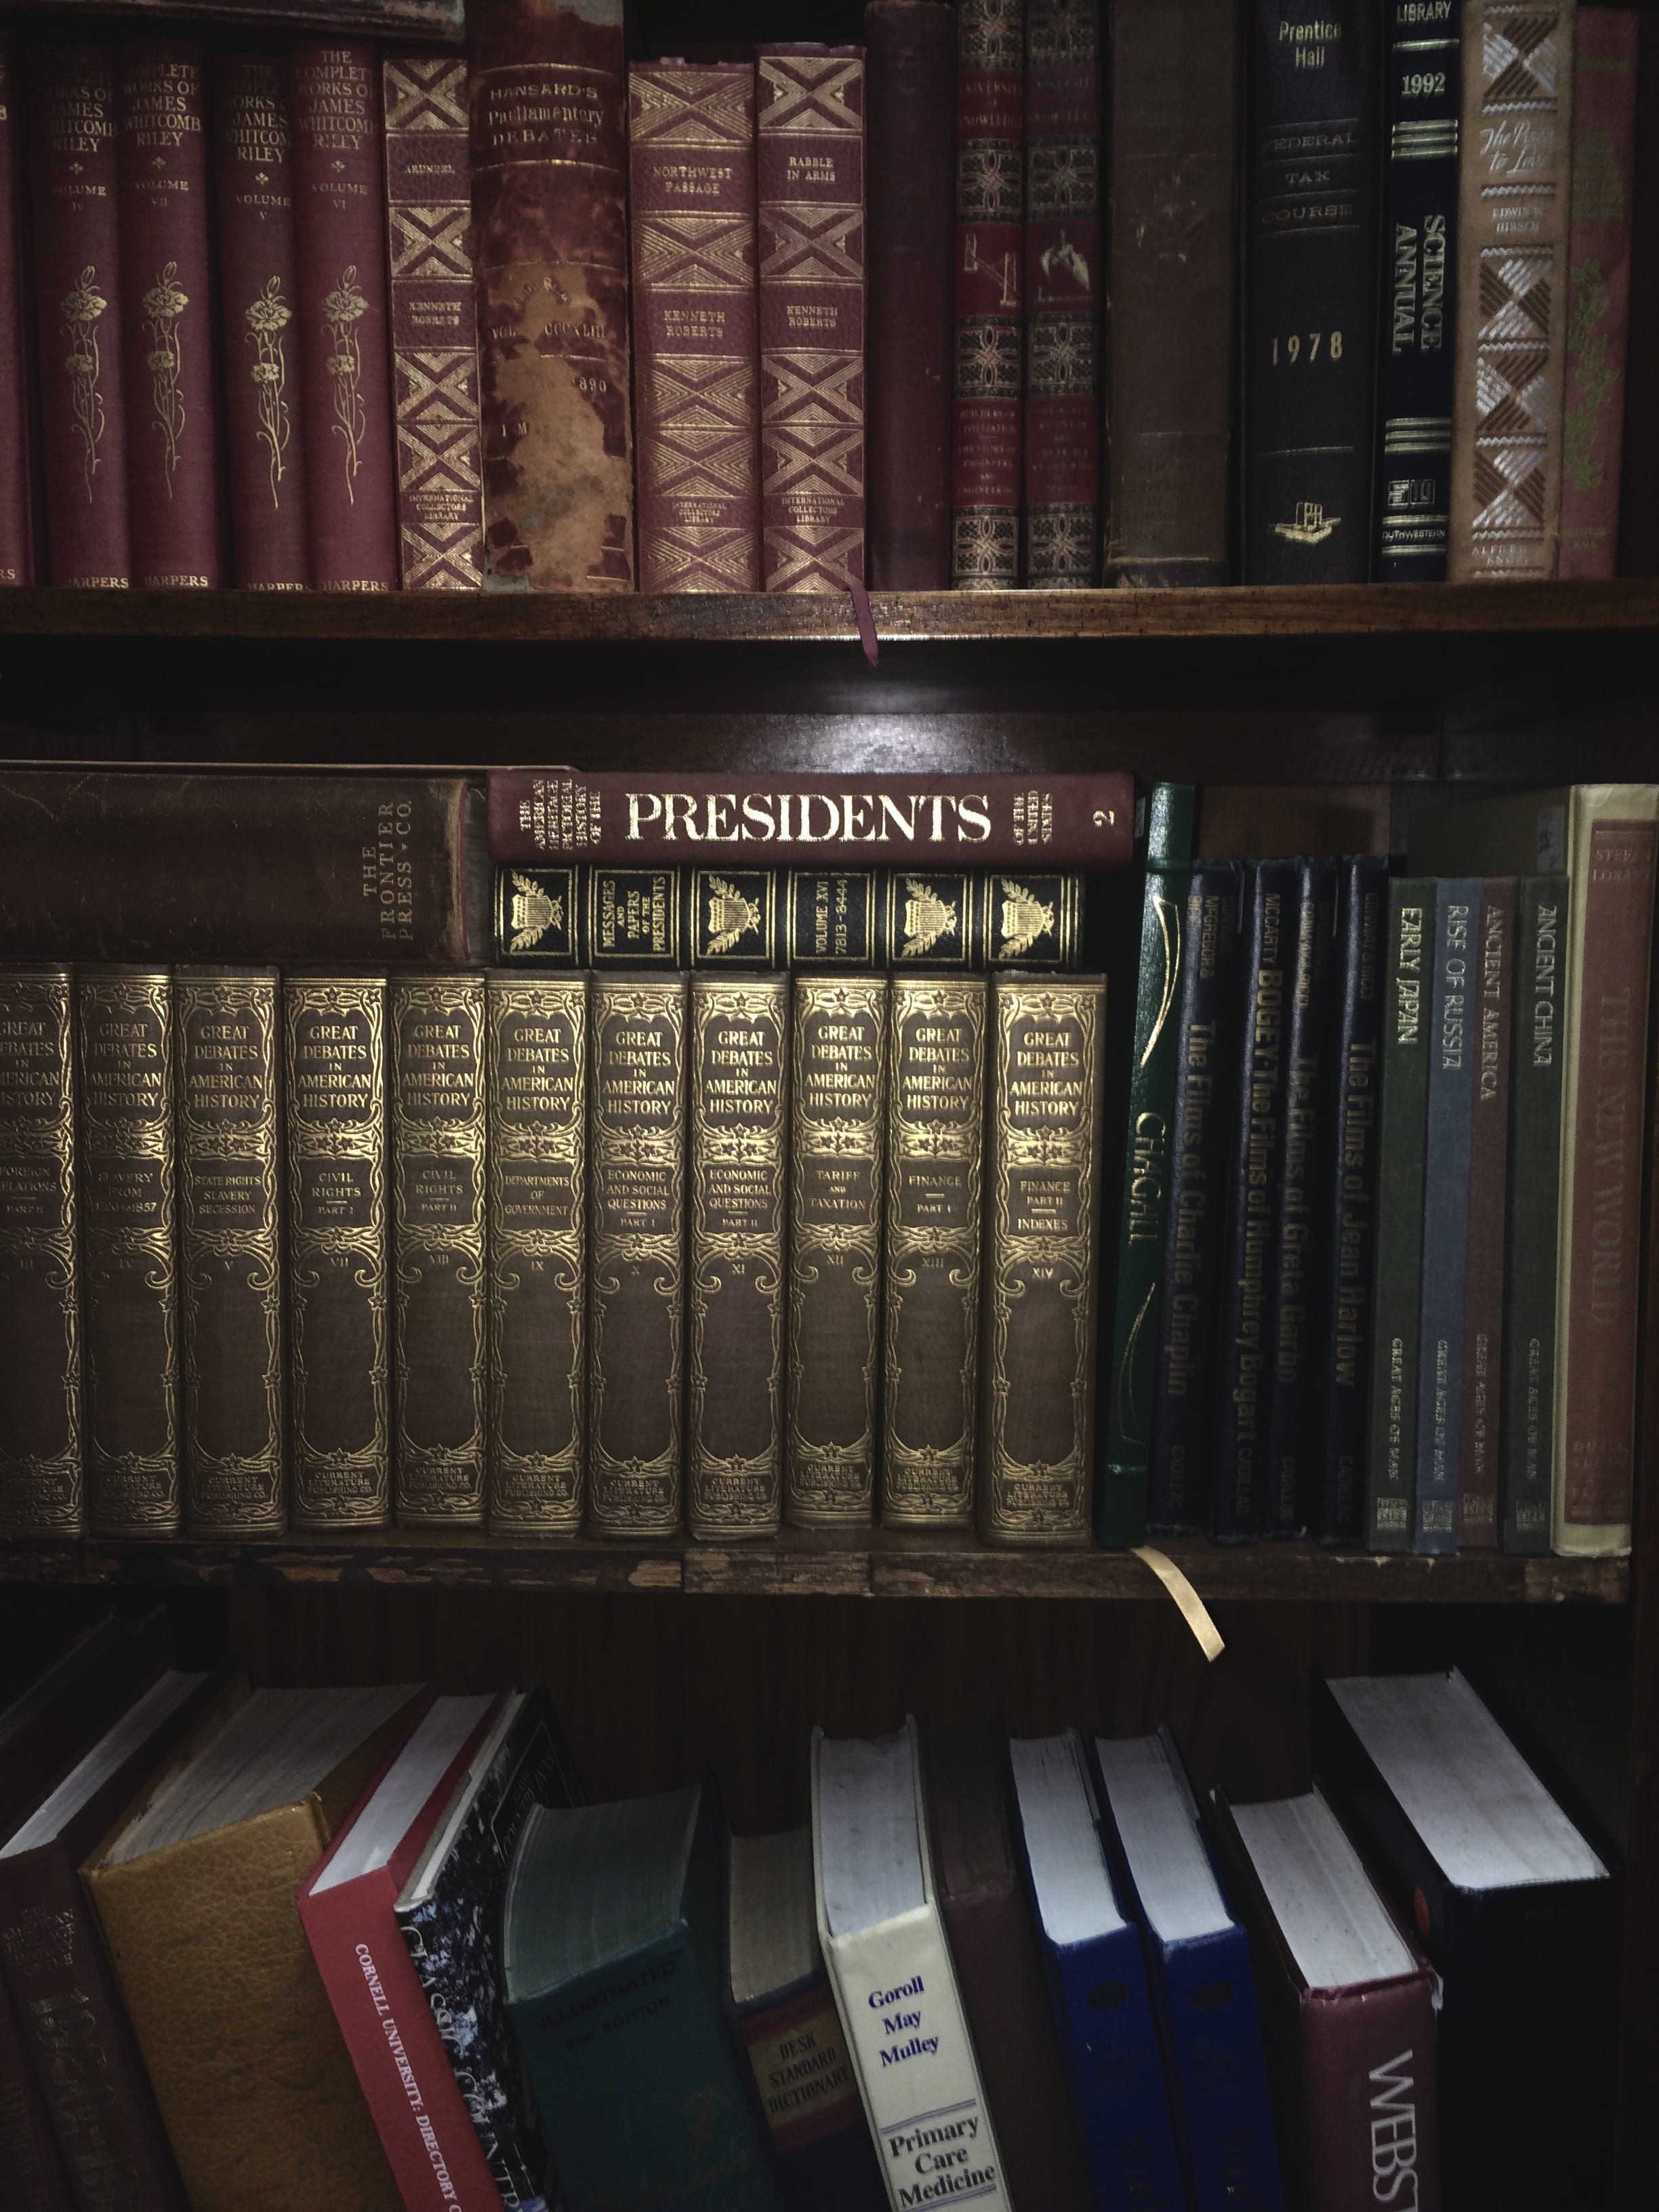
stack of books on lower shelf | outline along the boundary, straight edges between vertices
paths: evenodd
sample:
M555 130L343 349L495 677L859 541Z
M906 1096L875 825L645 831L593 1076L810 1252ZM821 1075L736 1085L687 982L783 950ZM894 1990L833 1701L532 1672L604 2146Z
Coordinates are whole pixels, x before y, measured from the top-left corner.
M65 2212L118 2171L127 2205L224 2212L328 2200L375 2212L654 2203L730 2212L874 2212L963 2200L1031 2212L1133 2203L1354 2212L1376 2202L1472 2203L1489 2184L1518 2212L1602 2201L1610 2148L1619 1884L1459 1672L1316 1683L1312 1788L1271 1802L1196 1802L1173 1736L1008 1738L991 1729L905 1726L875 1740L811 1738L808 1827L733 1838L712 1782L602 1805L586 1805L545 1690L443 1696L416 1686L283 1691L175 1668L159 1619L94 1627L1 1716L0 2148L43 2212ZM1515 2130L1503 2091L1519 2069L1543 2069L1559 2091Z

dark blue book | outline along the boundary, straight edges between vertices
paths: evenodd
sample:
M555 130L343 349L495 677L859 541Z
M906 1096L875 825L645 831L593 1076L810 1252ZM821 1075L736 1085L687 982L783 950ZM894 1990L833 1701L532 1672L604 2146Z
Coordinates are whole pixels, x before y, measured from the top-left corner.
M1269 1402L1267 1481L1262 1503L1264 1534L1284 1538L1304 1535L1310 1523L1315 1468L1322 1443L1322 1410L1324 1255L1330 1230L1323 1172L1331 1117L1328 1076L1333 1060L1332 1011L1334 978L1337 872L1334 860L1302 861L1296 898L1286 1013L1279 1176L1279 1212L1270 1339L1273 1370Z
M1243 1541L1261 1534L1267 1463L1273 1354L1270 1328L1277 1255L1287 1006L1299 881L1298 862L1285 859L1253 864L1246 896L1245 940L1240 964L1241 1019L1237 1038L1237 1103L1234 1119L1220 1288L1221 1304L1212 1391L1212 1532L1218 1541Z
M1182 2212L1184 2195L1158 2037L1141 1943L1105 1855L1083 1740L1073 1729L1054 1738L1010 1741L1017 1844L1039 1938L1069 2089L1085 2151L1092 2203L1101 2211L1131 2204L1139 2212Z
M1230 1128L1237 1079L1237 980L1243 865L1237 860L1194 861L1188 892L1178 1009L1175 1076L1150 1456L1148 1528L1162 1533L1197 1530L1207 1519L1212 1377Z
M1325 1200L1332 1230L1326 1249L1323 1443L1314 1523L1322 1542L1355 1545L1362 1540L1376 1251L1385 942L1389 899L1388 863L1382 856L1364 854L1342 862L1339 892L1337 1011L1333 1091L1334 1127L1328 1158Z
M1413 1550L1420 1553L1454 1554L1456 1549L1468 1232L1468 1192L1475 1043L1475 932L1480 891L1479 878L1443 878L1437 884L1432 955L1425 1152Z
M1274 2212L1284 2202L1248 1934L1231 1910L1210 1853L1178 1749L1167 1727L1150 1736L1124 1741L1095 1740L1105 1829L1114 1864L1143 1933L1192 2212Z

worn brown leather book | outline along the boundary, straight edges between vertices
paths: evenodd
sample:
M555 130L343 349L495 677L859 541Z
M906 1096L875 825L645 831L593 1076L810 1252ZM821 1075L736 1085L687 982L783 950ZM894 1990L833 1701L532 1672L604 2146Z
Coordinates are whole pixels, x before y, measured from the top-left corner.
M276 969L191 968L174 975L182 1445L185 1528L192 1536L280 1532L286 1525L282 1261L280 1245L280 981Z
M691 980L690 1001L690 1195L688 1302L687 1522L693 1535L723 1538L772 1534L780 1524L782 1494L784 1388L784 1267L789 1040L788 977L696 975Z
M1075 1545L1088 1541L1092 1477L1106 979L1099 975L1057 978L1012 974L994 977L991 989L978 1491L980 1533L988 1540L1012 1545Z
M1012 2203L1053 2212L1081 2212L1091 2201L1042 1959L1015 1856L1006 1798L1006 1753L1002 1738L989 1729L927 1728L921 1732L921 1768L934 1884Z
M611 972L593 977L590 999L589 1221L589 1521L596 1534L630 1538L674 1534L680 1526L684 1441L684 1330L688 999L684 976Z
M485 978L480 971L435 975L416 971L393 975L388 993L392 1208L395 1508L399 1526L482 1526L485 1516L486 1292L484 1281L485 1072Z
M882 1521L885 1526L971 1527L974 1515L987 985L982 976L930 978L896 974L890 985L884 1322L884 1420L882 1443Z
M286 1226L290 1395L291 1521L297 1529L386 1526L391 1512L390 1337L386 1109L386 983L384 975L336 974L287 975L283 986Z
M586 975L529 975L495 971L487 977L488 1066L486 1091L489 1282L489 1524L496 1533L574 1533L583 1512L586 1424L586 1161L588 1048Z
M873 1516L878 1390L880 1290L889 985L886 978L839 975L797 977L793 1016L791 1209L786 1519L799 1527L868 1526Z
M72 969L44 963L0 970L0 1340L9 1349L0 1372L0 1529L9 1534L76 1535L84 1528L85 1508L82 1455L81 1350L75 1144L75 1066Z
M177 1534L182 1521L178 1387L172 981L167 969L110 965L82 967L76 981L79 1135L76 1163L82 1231L85 1455L89 1527L105 1537Z

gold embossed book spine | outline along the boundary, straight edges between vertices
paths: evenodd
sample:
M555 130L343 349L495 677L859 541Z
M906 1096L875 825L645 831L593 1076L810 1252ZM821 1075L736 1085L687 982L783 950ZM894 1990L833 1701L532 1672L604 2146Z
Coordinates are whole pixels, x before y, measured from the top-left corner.
M485 977L480 970L440 974L416 971L394 975L389 988L392 1206L395 1516L400 1527L481 1527L486 1514L485 1416L486 1342L485 1226Z
M172 979L167 969L113 964L85 967L77 976L83 1341L87 1470L90 1527L97 1536L127 1537L177 1534L181 1526L175 1218Z
M868 1527L874 1515L889 983L886 978L837 975L799 976L793 1000L787 1520L801 1528Z
M988 984L981 976L932 978L900 975L891 983L884 1322L883 1524L889 1527L972 1528L974 1517Z
M180 968L174 975L183 1471L185 1528L194 1536L279 1533L286 1527L283 1304L279 1172L280 980L275 968Z
M81 1359L75 1141L74 978L68 965L42 964L0 969L0 1341L7 1347L0 1369L0 1534L74 1537L86 1524L82 1458Z
M589 1525L598 1535L630 1539L674 1534L680 1527L684 1457L684 1368L688 988L684 975L615 972L594 975L590 1000Z
M344 972L287 975L283 988L291 1526L301 1530L385 1528L391 1516L390 1268L386 1101L386 981L384 975Z
M784 975L739 978L700 973L690 983L690 1200L688 1324L687 1522L695 1536L721 1539L774 1534L782 1517L786 1189L790 988Z
M584 975L528 975L495 970L488 975L487 1170L489 1283L489 1525L497 1534L574 1534L583 1512L586 1420L586 1177L588 978Z
M987 1541L1012 1546L1079 1546L1089 1541L1093 1444L1106 981L1099 975L1055 978L1012 972L992 981L978 1501L980 1533Z

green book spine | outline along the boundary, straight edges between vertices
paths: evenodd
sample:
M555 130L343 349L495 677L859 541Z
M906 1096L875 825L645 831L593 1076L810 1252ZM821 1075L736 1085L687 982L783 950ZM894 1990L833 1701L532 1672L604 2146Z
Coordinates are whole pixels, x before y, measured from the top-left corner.
M1380 1205L1376 1266L1376 1306L1367 1448L1365 1530L1367 1547L1375 1552L1410 1552L1413 1540L1430 1004L1429 970L1436 885L1428 878L1405 878L1393 884L1389 904L1379 1155Z
M1551 1542L1562 1087L1570 884L1565 875L1527 877L1519 883L1516 1001L1513 1018L1510 1095L1510 1170L1506 1224L1507 1266L1502 1369L1504 1382L1500 1476L1503 1547L1512 1553L1547 1554Z
M1107 1394L1109 1404L1106 1464L1096 1487L1095 1534L1104 1547L1127 1547L1145 1542L1152 1411L1154 1390L1170 1151L1178 1038L1176 1011L1193 842L1194 791L1189 785L1160 783L1147 793L1146 868L1127 1105L1115 1309Z

